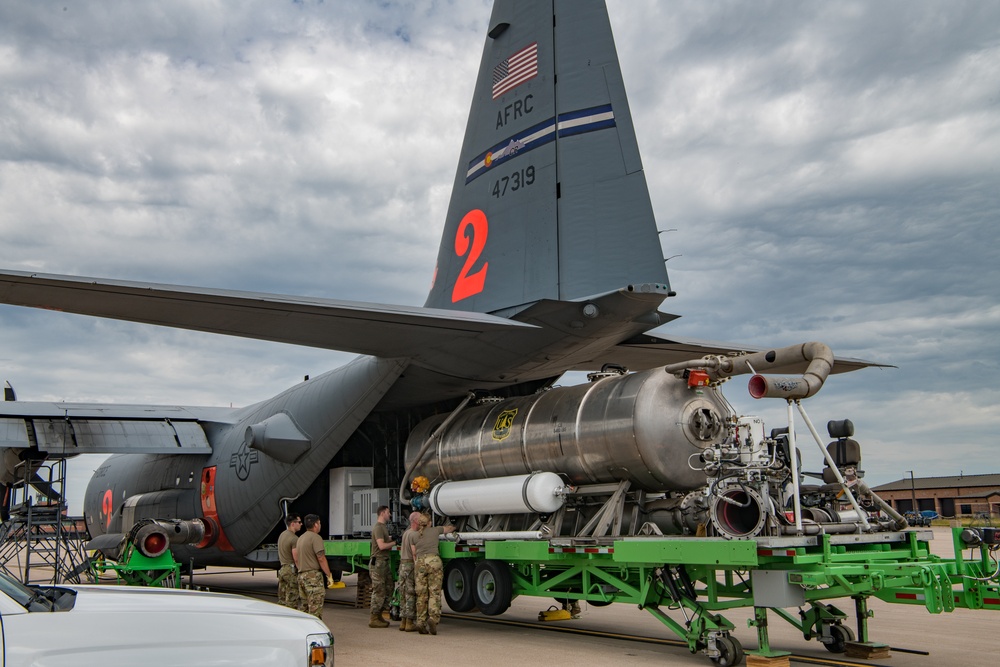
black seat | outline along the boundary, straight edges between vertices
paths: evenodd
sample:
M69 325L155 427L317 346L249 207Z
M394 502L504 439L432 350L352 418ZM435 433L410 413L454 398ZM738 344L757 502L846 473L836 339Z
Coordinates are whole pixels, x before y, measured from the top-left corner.
M846 481L863 475L859 469L861 461L861 445L851 437L854 433L853 423L848 419L843 420L831 420L827 426L830 436L838 439L828 444L827 449L837 468ZM823 481L828 485L839 486L835 473L827 464L823 471Z

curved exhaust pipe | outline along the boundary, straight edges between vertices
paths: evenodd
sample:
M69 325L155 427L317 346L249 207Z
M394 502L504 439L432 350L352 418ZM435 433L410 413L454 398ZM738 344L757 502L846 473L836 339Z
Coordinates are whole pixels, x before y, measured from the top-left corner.
M774 398L799 399L811 397L819 391L832 370L834 359L832 351L827 345L819 342L809 342L796 345L734 357L718 356L691 360L665 366L664 371L672 374L688 369L700 368L706 370L711 380L716 381L737 375L754 373L747 387L753 398ZM801 377L765 376L769 369L778 369L802 363L809 364Z

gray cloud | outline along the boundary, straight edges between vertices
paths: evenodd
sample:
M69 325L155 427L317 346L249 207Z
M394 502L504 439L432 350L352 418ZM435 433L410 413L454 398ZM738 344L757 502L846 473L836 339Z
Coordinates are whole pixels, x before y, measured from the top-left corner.
M654 206L664 250L677 296L663 307L684 316L663 332L766 346L821 339L842 355L869 358L900 367L835 376L807 408L821 429L827 419L849 417L857 423L870 481L889 481L914 468L919 475L996 470L990 450L1000 429L998 228L1000 9L988 3L639 3L614 0L609 7ZM418 3L107 3L89 6L37 3L0 6L0 267L420 305L430 279L489 13L486 1ZM0 368L26 400L69 400L229 405L257 401L347 358L334 353L0 307ZM734 382L726 391L739 409L781 423L785 406L752 403Z

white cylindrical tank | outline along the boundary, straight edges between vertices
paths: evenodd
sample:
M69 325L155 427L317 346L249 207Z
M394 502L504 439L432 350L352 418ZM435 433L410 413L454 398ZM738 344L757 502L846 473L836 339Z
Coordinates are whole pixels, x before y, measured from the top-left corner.
M435 485L430 492L429 500L431 507L436 514L447 516L465 516L477 514L550 514L561 508L565 501L565 484L559 476L550 472L537 472L528 474L478 480L446 482Z

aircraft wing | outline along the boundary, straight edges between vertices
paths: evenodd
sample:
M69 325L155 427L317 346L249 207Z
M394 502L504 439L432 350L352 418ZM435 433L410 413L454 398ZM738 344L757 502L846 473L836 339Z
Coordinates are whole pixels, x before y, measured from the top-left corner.
M199 421L226 421L225 415L233 410L222 408L192 408L160 406L25 402L0 402L0 448L27 449L34 446L49 455L64 456L88 453L210 454L211 448ZM34 434L33 443L28 433L29 427Z
M161 284L0 270L0 303L38 308L278 342L385 357L411 357L428 344L440 345L443 337L474 337L483 333L531 329L536 327L487 314L228 290L199 288Z
M602 356L606 363L613 363L621 365L631 370L639 370L656 367L709 355L721 355L730 356L742 352L749 353L761 351L767 348L734 343L677 337L662 338L646 334L641 334L608 349ZM855 358L843 357L835 357L832 373L842 373L869 367L894 367L890 365ZM789 372L805 371L804 363L800 368L793 366L788 367ZM572 370L593 370L593 365L576 367Z

